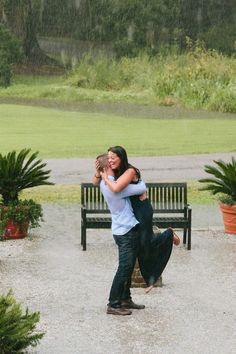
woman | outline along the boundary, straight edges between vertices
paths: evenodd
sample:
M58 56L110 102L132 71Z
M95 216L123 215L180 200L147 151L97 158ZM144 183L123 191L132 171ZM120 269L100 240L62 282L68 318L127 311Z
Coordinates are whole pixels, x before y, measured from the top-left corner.
M146 196L146 193L140 197L136 196L130 197L135 216L140 224L139 228L140 232L140 251L138 257L140 269L144 279L147 284L146 292L150 291L155 283L162 273L168 261L171 254L173 242L177 246L181 241L172 228L170 228L160 234L154 234L152 226L152 222L153 210L150 202ZM106 173L106 171L102 172L102 177L108 187L114 192L119 192L129 184L132 183L137 183L140 179L140 171L129 163L128 162L127 154L124 148L120 146L115 146L108 149L108 162L114 174L115 182L109 179ZM97 164L95 169L99 168L99 164Z

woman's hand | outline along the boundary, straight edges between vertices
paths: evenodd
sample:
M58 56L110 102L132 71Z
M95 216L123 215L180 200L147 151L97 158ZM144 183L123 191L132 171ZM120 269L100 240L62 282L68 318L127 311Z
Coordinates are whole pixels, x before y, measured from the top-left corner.
M139 196L140 201L145 201L143 200L147 199L147 192L145 192Z

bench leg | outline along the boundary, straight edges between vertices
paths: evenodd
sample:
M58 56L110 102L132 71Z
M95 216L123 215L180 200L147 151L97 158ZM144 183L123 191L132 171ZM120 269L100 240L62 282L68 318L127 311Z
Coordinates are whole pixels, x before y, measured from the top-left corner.
M81 230L81 242L83 247L83 251L86 251L86 228L84 225Z
M81 245L83 245L83 225L81 222Z
M191 226L188 230L188 238L187 249L190 250L191 250Z
M191 219L192 213L192 209L189 209L188 220L189 220L188 225L188 240L187 249L190 250L191 250L191 221L192 217Z
M185 246L186 242L187 230L187 229L188 228L184 228L183 235L183 243Z

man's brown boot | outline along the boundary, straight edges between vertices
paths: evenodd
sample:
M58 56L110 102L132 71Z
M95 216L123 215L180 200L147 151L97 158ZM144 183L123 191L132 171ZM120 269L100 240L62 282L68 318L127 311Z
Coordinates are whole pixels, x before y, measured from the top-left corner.
M133 299L129 299L127 300L123 300L121 303L122 308L127 309L139 309L137 310L144 309L145 307L145 305L137 304L136 304L131 300Z
M125 308L121 307L117 307L117 308L109 306L107 308L107 314L120 315L124 316L125 315L131 315L132 313L133 312Z

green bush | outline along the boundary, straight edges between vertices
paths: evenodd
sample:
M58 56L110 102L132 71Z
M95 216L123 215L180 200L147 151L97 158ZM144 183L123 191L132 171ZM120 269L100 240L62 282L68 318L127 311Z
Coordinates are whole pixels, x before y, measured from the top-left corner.
M16 63L21 59L21 55L20 44L18 40L2 25L0 23L0 86L6 87L10 85L12 74L12 64Z
M105 56L101 56L98 58L93 59L90 55L85 56L76 67L68 76L67 80L69 84L80 87L94 89L110 91L111 90L121 90L125 88L133 87L134 89L139 88L144 88L149 86L152 75L152 71L148 56L144 54L134 58L130 58L124 57L117 61L113 59L110 59ZM145 71L142 69L145 68Z
M94 59L89 53L81 60L79 65L75 68L68 78L68 82L75 86L86 88L97 89L105 90L113 88L117 88L116 84L115 84L118 77L116 70L116 65L114 61L102 56Z
M21 352L30 346L35 347L45 334L42 332L35 332L36 326L40 319L40 312L35 312L30 314L27 307L25 313L23 313L21 306L15 299L10 291L6 296L2 295L0 297L0 354L12 354L23 353Z
M50 174L51 170L45 170L46 164L40 159L38 157L39 151L31 153L31 149L23 149L18 152L14 150L5 155L0 153L0 194L4 205L7 205L11 202L17 202L19 199L19 194L22 190L42 185L52 185L53 183L48 181Z
M212 111L227 112L232 113L236 112L236 90L232 88L231 90L223 88L216 88L215 92L213 92L208 102L207 107L208 109Z
M138 97L144 93L149 96L149 103L155 102L166 105L179 104L187 107L194 108L225 112L236 112L236 94L235 90L236 62L235 58L226 57L214 51L205 49L203 44L199 42L193 44L189 45L189 52L179 55L158 55L154 57L150 57L145 52L134 58L124 57L118 60L110 60L106 57L102 57L95 59L88 57L83 59L69 76L68 82L79 87L90 89L95 89L107 91L119 91L130 90L126 94L133 93Z
M1 53L0 51L0 86L4 87L8 87L10 85L12 74L11 66L7 58L2 51Z
M227 54L231 54L235 53L236 48L235 47L235 42L236 24L229 24L225 23L220 25L211 26L207 32L202 35L202 37L208 48L213 48L219 51Z
M209 173L210 177L204 178L199 180L200 183L205 183L206 185L201 190L209 191L214 195L219 195L219 199L225 203L230 204L236 204L236 160L232 155L231 162L225 162L222 160L214 160L215 166L207 165L204 166L205 173Z
M117 58L128 57L136 57L138 53L139 49L138 49L136 44L132 41L129 40L125 38L124 39L115 41L113 45L113 49Z

